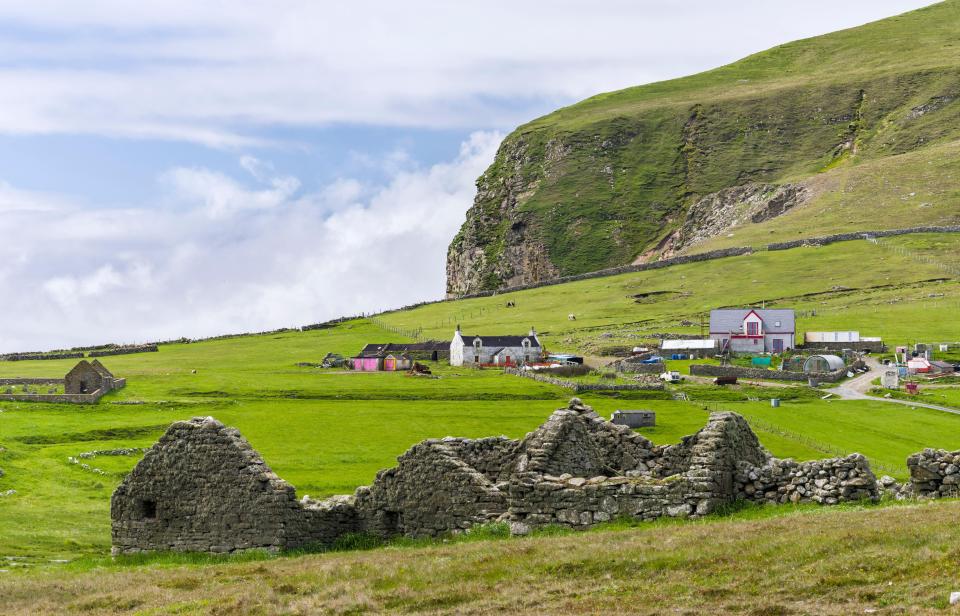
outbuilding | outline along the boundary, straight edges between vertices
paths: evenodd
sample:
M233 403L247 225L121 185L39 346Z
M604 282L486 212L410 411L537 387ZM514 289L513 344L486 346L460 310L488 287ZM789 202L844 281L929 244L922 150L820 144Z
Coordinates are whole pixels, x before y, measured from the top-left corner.
M715 354L718 346L718 340L714 339L679 339L675 340L663 340L661 344L661 353L667 356L671 356L675 354L687 354L692 358L701 357Z
M845 368L845 362L841 357L834 355L812 355L805 360L802 370L806 373L822 373L831 372Z
M924 374L932 372L933 367L930 361L926 357L922 356L912 357L907 360L907 369L910 374Z

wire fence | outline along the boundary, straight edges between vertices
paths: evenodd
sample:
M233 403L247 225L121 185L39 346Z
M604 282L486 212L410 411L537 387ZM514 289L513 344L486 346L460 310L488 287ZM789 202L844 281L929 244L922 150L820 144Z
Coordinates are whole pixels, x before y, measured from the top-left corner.
M890 252L894 253L900 256L908 258L916 262L932 266L952 276L960 278L960 267L943 261L942 257L938 258L918 252L900 244L894 244L887 240L871 236L865 236L867 241Z
M745 418L754 428L803 445L811 449L832 457L844 457L853 453L814 438L788 430L773 423L749 413L722 408L718 403L691 403L701 407L705 406L712 412L736 412ZM870 463L872 468L890 474L897 474L903 470L871 459Z
M406 329L394 326L389 324L379 317L373 316L369 316L368 320L379 327L385 330L400 336L411 338L416 341L422 340L423 334L423 328L419 327L415 329Z

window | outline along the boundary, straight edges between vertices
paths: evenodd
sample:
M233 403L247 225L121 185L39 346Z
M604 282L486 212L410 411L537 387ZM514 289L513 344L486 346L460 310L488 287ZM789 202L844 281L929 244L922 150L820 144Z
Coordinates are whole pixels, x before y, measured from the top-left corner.
M157 505L155 500L142 500L140 504L141 519L156 519L157 515Z
M759 322L747 322L747 335L754 336L759 334Z

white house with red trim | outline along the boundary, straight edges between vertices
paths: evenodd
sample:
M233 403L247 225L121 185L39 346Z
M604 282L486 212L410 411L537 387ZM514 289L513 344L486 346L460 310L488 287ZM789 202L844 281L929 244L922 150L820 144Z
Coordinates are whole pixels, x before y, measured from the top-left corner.
M796 332L794 311L782 309L747 309L728 309L712 310L710 316L710 338L717 341L721 353L728 350L737 353L779 353L795 347Z

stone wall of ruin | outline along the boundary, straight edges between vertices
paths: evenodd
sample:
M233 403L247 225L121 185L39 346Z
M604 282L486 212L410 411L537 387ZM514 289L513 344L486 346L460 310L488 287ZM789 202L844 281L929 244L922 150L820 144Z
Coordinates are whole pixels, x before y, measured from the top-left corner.
M371 486L359 489L356 494L356 504L361 530L382 536L406 535L415 537L430 536L461 530L499 518L507 510L507 494L485 474L472 467L460 457L456 439L423 441L401 456L396 467L380 472ZM476 459L488 459L498 451L503 451L501 444L491 442L489 455L481 455L474 446L471 453Z
M148 550L226 552L254 548L277 550L301 546L308 535L308 517L303 514L303 505L297 501L294 488L275 475L239 432L210 418L199 418L174 424L116 489L111 501L113 553L130 553Z
M816 503L827 505L880 498L881 489L866 459L860 455L805 462L773 458L762 446L744 418L731 412L712 413L705 428L673 445L659 446L627 428L609 423L575 398L568 407L554 412L544 424L518 441L503 437L479 439L446 438L423 441L400 456L396 467L379 472L371 485L359 488L354 495L333 497L324 501L296 500L294 488L275 475L239 433L208 417L175 423L116 490L111 503L114 552L127 553L148 550L184 550L223 552L256 548L283 550L312 544L329 545L344 535L361 532L381 536L438 536L492 521L508 522L515 534L552 523L580 529L622 516L646 520L662 517L700 517L736 500L764 503ZM926 450L908 459L912 482L907 490L921 496L957 496L960 485L960 452Z
M910 474L910 491L916 496L929 498L948 497L960 497L960 451L937 450L929 448L908 457L907 464Z

